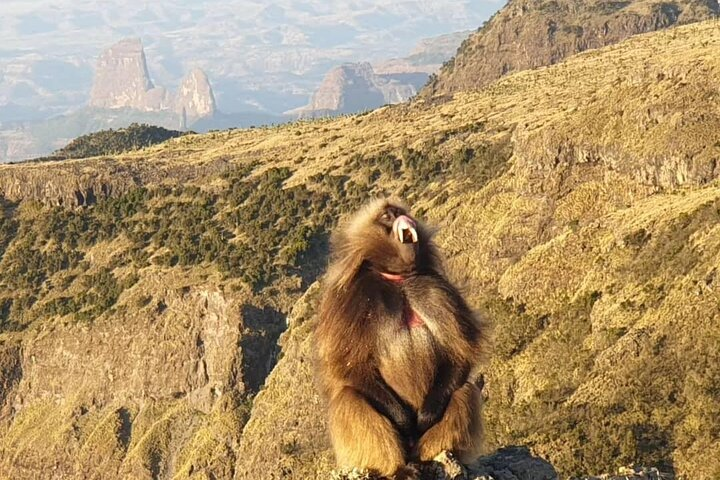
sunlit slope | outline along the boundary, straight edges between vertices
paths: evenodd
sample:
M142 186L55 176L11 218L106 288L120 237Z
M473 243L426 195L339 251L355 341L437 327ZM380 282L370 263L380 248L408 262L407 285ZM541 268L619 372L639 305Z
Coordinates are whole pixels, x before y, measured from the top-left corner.
M597 473L634 462L666 466L696 478L717 478L720 361L717 357L720 317L718 221L720 217L720 90L720 25L704 23L637 37L612 47L579 55L553 67L512 75L475 94L465 94L439 106L420 102L353 117L278 127L183 137L153 148L121 156L0 167L0 192L3 196L0 245L0 478L39 478L52 469L62 476L141 478L168 477L305 478L328 467L321 407L309 384L298 385L298 372L309 376L308 322L286 338L282 360L247 418L251 400L279 356L273 345L293 304L323 268L327 234L340 215L381 190L407 197L421 215L441 227L438 238L454 276L463 283L470 301L495 322L495 351L486 372L488 445L527 443L565 473ZM302 307L303 317L312 323L312 308Z
M139 153L110 158L17 166L0 166L2 190L7 198L43 196L42 192L26 189L27 184L12 180L42 179L49 199L55 186L83 186L93 179L133 184L176 178L197 177L230 164L259 160L277 166L287 166L297 171L296 179L343 164L343 160L358 154L364 155L430 145L444 152L475 140L492 139L495 133L514 129L517 142L532 140L543 134L550 140L569 139L578 145L611 146L623 153L652 157L697 156L711 155L715 146L712 138L717 112L712 101L716 94L712 80L717 74L718 28L716 22L706 22L652 34L641 35L615 46L578 55L559 65L519 73L499 81L479 93L461 95L454 101L431 108L421 102L412 105L381 109L364 115L260 129L240 130L185 137ZM681 178L663 180L680 184L693 178ZM133 179L126 171L132 167Z
M453 59L445 63L420 94L427 97L452 95L462 91L479 90L502 77L515 72L555 64L577 53L618 43L634 35L717 18L720 11L717 1L671 0L633 0L623 1L601 0L510 0L475 33L464 41Z

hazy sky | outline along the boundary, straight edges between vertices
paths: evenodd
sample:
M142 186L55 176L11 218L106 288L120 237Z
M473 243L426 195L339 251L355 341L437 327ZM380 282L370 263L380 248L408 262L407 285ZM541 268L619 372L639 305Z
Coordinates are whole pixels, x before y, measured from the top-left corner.
M244 109L245 92L257 91L268 108L288 108L308 95L330 68L346 61L378 61L408 55L420 39L446 33L475 29L504 3L492 0L356 0L341 2L318 0L285 0L271 3L249 0L169 0L148 2L120 0L0 0L0 106L10 103L44 107L82 104L86 100L96 59L103 49L125 37L140 37L143 41L151 75L157 84L174 87L191 67L203 67L220 93L220 102L231 110ZM283 105L271 106L273 92L283 92Z
M498 1L480 0L453 1L443 0L422 1L360 0L345 2L333 2L313 0L288 0L270 3L248 0L171 0L151 2L116 0L3 0L0 18L0 50L35 51L46 48L53 44L60 52L90 46L101 46L128 35L153 36L162 33L181 40L190 40L204 35L214 37L228 33L226 40L243 39L268 42L267 33L274 30L288 43L310 45L326 48L347 43L353 38L357 43L374 43L370 37L391 38L393 32L405 32L409 38L394 37L399 44L414 44L416 34L423 33L428 36L475 28L502 4Z

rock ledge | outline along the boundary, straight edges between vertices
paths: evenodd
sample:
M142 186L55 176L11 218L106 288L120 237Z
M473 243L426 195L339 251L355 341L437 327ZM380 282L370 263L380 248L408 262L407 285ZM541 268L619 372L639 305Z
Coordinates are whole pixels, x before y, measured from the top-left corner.
M528 448L514 446L501 449L491 455L483 457L475 464L467 467L462 465L447 452L440 454L434 461L427 464L417 465L421 480L556 480L558 476L554 468L545 460L532 456ZM362 471L354 470L349 472L334 472L330 475L331 480L373 480L377 478Z

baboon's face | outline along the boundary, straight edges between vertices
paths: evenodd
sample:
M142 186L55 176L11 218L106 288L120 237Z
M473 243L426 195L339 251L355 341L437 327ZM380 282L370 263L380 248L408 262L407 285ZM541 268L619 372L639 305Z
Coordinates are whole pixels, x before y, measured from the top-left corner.
M380 273L405 275L413 273L416 269L416 261L422 240L422 232L417 221L409 215L404 207L387 202L381 204L369 219L370 223L367 228L373 232L368 232L368 249L366 253L366 259Z

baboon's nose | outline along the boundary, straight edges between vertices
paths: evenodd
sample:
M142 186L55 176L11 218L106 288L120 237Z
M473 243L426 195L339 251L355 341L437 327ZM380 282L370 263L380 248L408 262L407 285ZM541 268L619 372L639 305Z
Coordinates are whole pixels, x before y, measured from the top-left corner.
M401 216L397 217L393 224L393 232L396 238L402 243L417 243L418 241L417 225L415 221L409 217L402 214Z

